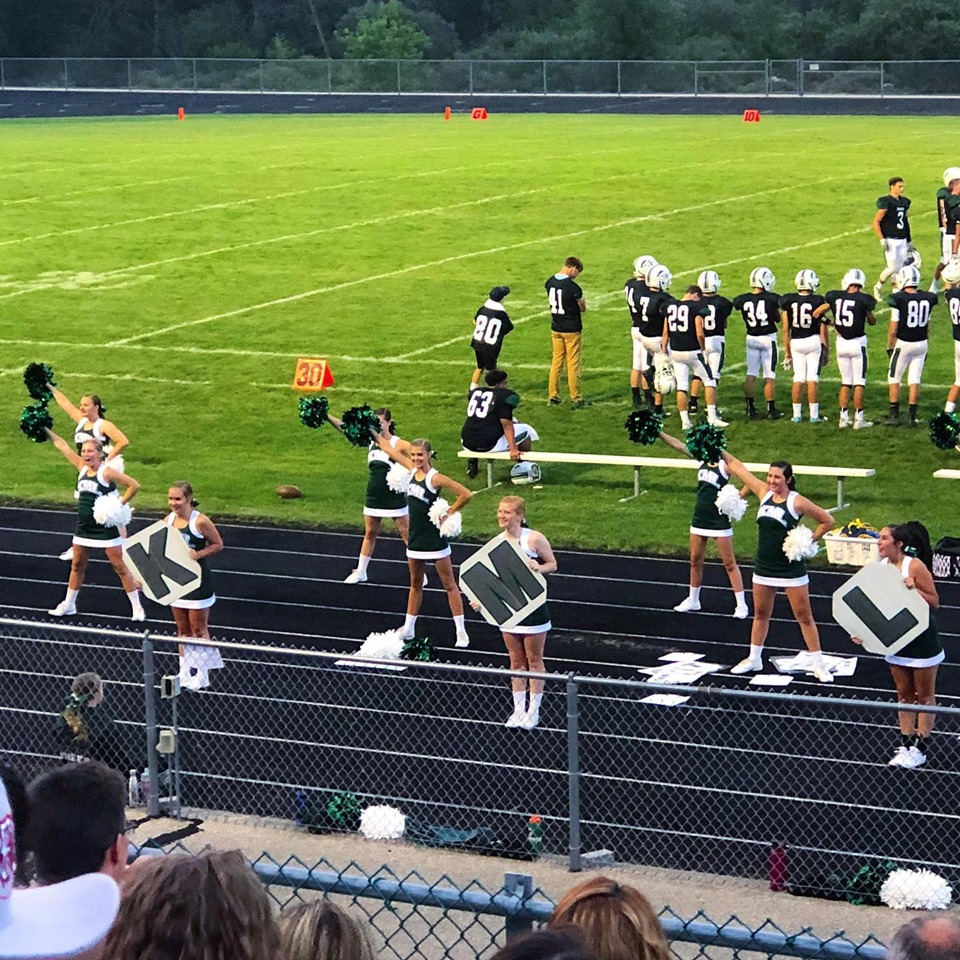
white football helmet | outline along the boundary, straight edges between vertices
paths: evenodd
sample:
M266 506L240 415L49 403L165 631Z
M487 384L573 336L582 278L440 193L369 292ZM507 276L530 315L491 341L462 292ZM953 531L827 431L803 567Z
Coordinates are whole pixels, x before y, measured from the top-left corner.
M666 362L655 370L654 381L654 388L656 393L663 395L673 393L676 389L676 381L675 374L672 363Z
M536 483L541 479L541 471L538 464L530 461L521 461L514 466L511 470L510 477L512 483L516 485L524 485Z
M672 282L672 273L666 266L659 264L649 270L646 280L648 287L666 292L670 287Z
M857 268L852 268L843 275L841 282L841 286L843 290L852 285L857 285L863 288L866 284L866 277L864 272Z
M919 251L911 245L908 249L907 255L904 261L904 266L914 267L919 271L923 265Z
M945 187L949 188L952 181L960 179L960 167L954 166L946 168L943 174L943 182Z
M815 271L809 269L805 269L798 272L795 278L795 286L798 291L806 291L815 292L818 288L821 281Z
M941 273L941 278L946 282L952 284L956 284L960 283L960 258L954 257L945 265Z
M769 268L763 267L757 267L751 272L749 281L751 288L759 288L769 292L772 291L776 283L776 279L774 274Z
M634 260L633 268L635 277L642 279L646 279L647 275L651 269L657 265L656 259L651 255L641 255Z
M910 287L917 288L921 281L921 275L919 269L911 265L902 267L897 276L897 284L900 289Z
M700 273L697 280L697 284L705 294L717 294L721 285L721 281L717 273L711 270L707 270Z

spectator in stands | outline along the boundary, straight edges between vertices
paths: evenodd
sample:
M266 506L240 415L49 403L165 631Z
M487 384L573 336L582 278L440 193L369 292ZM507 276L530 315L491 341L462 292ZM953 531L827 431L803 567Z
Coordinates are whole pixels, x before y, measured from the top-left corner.
M960 955L960 919L955 916L943 916L939 917L918 917L901 927L894 936L887 953L887 960L956 960Z
M125 832L126 782L120 773L99 762L89 762L65 765L41 775L29 787L30 813L28 845L34 854L36 877L41 885L54 884L83 874L100 872L119 882L126 869L128 842Z
M668 943L653 908L645 896L636 888L605 877L595 877L580 884L570 890L561 898L548 922L548 927L553 928L571 923L582 931L586 945L594 954L597 960L670 960L671 955Z
M28 865L29 849L26 842L29 819L29 802L25 783L19 773L13 767L0 762L0 780L5 788L11 810L15 834L22 839L18 851L18 860L13 884L18 887L25 887L29 885L32 873Z
M538 930L512 939L495 953L490 960L600 960L585 945L581 931L572 925L564 925L551 929Z
M5 787L0 781L0 959L11 960L26 958L73 956L101 942L115 917L119 906L119 890L113 879L95 874L81 876L55 885L23 889L13 886L17 863L16 828Z
M125 749L123 733L107 710L102 707L105 694L103 680L95 673L87 672L76 676L71 685L71 690L60 718L58 737L61 758L70 761L98 760L123 773L138 765Z
M345 911L329 901L323 899L300 904L288 912L284 912L280 919L281 956L286 960L374 960L376 955L364 926Z
M271 910L270 900L261 882L237 850L223 851L208 850L194 856L172 855L153 859L138 870L127 887L117 919L104 944L103 960L276 960L281 955L279 932Z

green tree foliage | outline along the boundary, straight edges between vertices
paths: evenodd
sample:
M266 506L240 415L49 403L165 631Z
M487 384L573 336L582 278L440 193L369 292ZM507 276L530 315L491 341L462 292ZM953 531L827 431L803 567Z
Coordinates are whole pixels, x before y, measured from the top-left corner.
M418 25L411 11L398 0L386 0L386 2L373 2L365 4L362 13L357 17L355 27L345 26L337 31L337 38L342 45L345 56L352 59L422 59L430 44L430 38Z

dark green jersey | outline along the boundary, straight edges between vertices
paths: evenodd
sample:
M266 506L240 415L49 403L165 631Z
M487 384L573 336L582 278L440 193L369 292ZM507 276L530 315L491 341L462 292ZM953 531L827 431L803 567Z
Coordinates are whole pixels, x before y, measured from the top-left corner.
M700 466L697 477L698 481L694 510L691 522L691 532L708 531L731 531L730 518L720 513L716 506L716 498L718 493L729 481L730 476L725 463L711 464L703 462Z
M372 510L402 510L406 505L406 499L402 493L391 490L387 483L387 478L392 462L391 458L375 444L371 442L368 454L368 464L369 472L365 498L365 507ZM397 437L393 435L390 439L391 448L395 448Z
M409 539L407 547L408 555L429 559L431 554L435 557L444 556L449 553L449 545L447 539L442 537L437 526L430 520L429 513L430 508L440 497L439 491L433 488L432 479L437 473L436 469L432 469L420 480L416 480L416 473L410 480L406 496L409 510Z
M764 577L783 579L795 579L807 575L804 561L790 561L783 551L783 545L788 533L799 525L800 518L795 509L796 492L790 492L785 501L779 502L775 500L772 492L768 492L762 499L757 513L758 541L754 567L754 574Z
M102 496L114 494L117 489L115 482L105 480L103 474L107 467L104 463L91 477L87 467L81 469L77 482L77 520L75 537L84 540L104 542L118 540L119 534L116 527L106 527L98 523L94 518L94 504Z
M899 239L912 240L908 218L908 212L911 202L906 196L895 197L889 194L877 199L876 209L885 211L879 223L881 235L886 239Z
M176 526L176 515L172 513L167 516L166 523L180 533L189 549L199 552L206 548L208 541L201 532L198 525L200 514L198 510L193 510L185 527L181 528ZM212 578L207 563L206 557L196 560L201 570L201 581L198 587L179 599L189 601L207 600L215 596Z
M936 657L943 652L943 648L939 636L935 610L931 607L930 612L929 626L923 632L895 654L888 656L887 659L895 662L898 658L918 660L925 660ZM909 575L911 563L923 563L917 558L905 557L900 572L904 579Z

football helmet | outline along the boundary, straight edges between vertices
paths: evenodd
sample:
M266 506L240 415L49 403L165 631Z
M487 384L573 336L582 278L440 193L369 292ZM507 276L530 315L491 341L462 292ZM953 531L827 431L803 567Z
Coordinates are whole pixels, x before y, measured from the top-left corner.
M668 361L656 369L654 377L654 388L656 393L663 395L673 393L676 389L676 380L673 365Z
M530 461L521 461L514 466L511 470L510 477L512 483L516 485L524 485L536 483L541 479L541 471L538 464Z
M795 286L798 291L807 291L814 292L818 289L820 282L819 278L815 271L809 269L805 269L798 272L795 278Z
M901 268L897 275L897 284L900 289L910 287L917 288L921 281L921 275L919 269L912 265L908 265Z
M945 187L949 188L952 181L955 180L960 179L960 167L953 166L946 169L943 174L943 182Z
M757 267L751 272L749 282L751 287L755 288L759 288L769 292L773 290L776 282L775 276L769 268L763 267Z
M666 266L659 264L649 270L646 281L648 286L652 289L658 289L662 291L666 291L670 288L672 281L672 273Z
M717 273L712 270L707 270L700 273L697 280L697 284L705 294L714 294L718 292L721 285L721 281Z
M640 279L646 279L647 275L651 269L657 265L656 259L651 255L641 255L635 259L633 266L635 276Z
M945 265L941 273L941 278L946 282L952 284L956 284L960 283L960 258L954 257Z
M863 288L866 284L866 277L864 272L857 268L850 268L844 275L841 281L841 286L843 290L852 285L857 285Z

